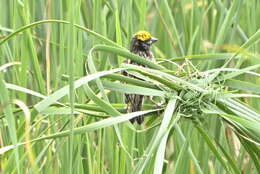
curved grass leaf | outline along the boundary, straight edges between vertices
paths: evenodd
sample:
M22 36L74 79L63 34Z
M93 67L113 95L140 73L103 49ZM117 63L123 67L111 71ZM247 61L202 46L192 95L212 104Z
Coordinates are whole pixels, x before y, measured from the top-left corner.
M25 31L26 30L41 24L51 23L64 24L71 24L69 21L57 20L43 20L41 21L33 22L33 23L26 25L18 29L12 33L5 37L0 41L0 45L1 45L7 41L14 37L18 34ZM121 46L114 42L99 34L89 29L84 27L77 24L72 24L72 25L94 36L98 39L99 39L104 42L110 45L116 46L117 47L121 47Z
M38 103L34 106L37 111L40 112L47 108L49 106L54 103L61 98L69 94L69 85L66 86L56 91L52 94L40 102ZM122 68L118 68L112 70L100 72L93 74L91 74L85 77L79 79L74 82L74 89L76 89L83 85L88 83L90 81L98 78L105 75L120 71L125 70Z
M103 81L102 83L103 83L105 89L108 89L113 91L117 91L122 93L131 94L136 94L150 96L156 96L163 97L167 96L167 93L164 91L153 89L142 87L131 85L124 84L120 83L115 83L107 81Z
M118 124L129 120L132 118L142 115L157 111L158 110L150 110L146 111L141 111L125 114L115 117L113 117L101 120L102 121L95 122L85 126L78 127L73 130L75 135L84 133L100 129ZM41 140L57 138L65 137L70 136L70 130L66 130L58 133L42 137L32 140L32 142L41 141Z
M73 130L75 135L80 134L84 134L84 133L100 129L118 124L129 120L132 118L142 115L157 111L156 109L154 110L141 111L125 114L121 115L117 117L113 117L105 119L102 120L85 126L78 127ZM54 134L45 136L31 140L31 142L36 142L48 139L52 139L66 137L70 136L70 130L66 130ZM26 144L26 142L22 143L20 143L16 145L12 145L0 148L0 151L2 154L10 150Z
M258 85L252 83L239 80L229 79L230 80L226 80L224 84L226 86L236 89L245 91L250 92L257 94L260 94L260 90L259 85Z
M145 151L146 153L143 158L143 159L139 161L133 173L135 174L139 174L143 173L144 170L152 155L154 154L162 140L165 135L167 135L167 134L170 125L170 127L171 127L176 124L179 118L178 117L172 118L173 113L175 109L176 102L177 100L173 98L174 99L170 99L169 103L168 103L166 108L164 114L162 122L160 126L157 130ZM171 124L172 122L172 126Z
M119 55L126 58L133 60L133 61L141 64L144 65L148 66L148 67L160 70L165 69L164 67L153 62L149 60L147 60L135 54L134 54L127 50L120 48L111 46L103 45L95 45L92 49L92 51L101 51L108 52ZM89 55L93 53L91 52L90 52Z

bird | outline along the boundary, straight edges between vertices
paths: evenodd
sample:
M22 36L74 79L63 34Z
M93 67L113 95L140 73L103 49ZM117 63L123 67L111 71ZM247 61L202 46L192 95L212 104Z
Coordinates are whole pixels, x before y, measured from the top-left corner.
M158 39L154 37L147 31L142 30L137 32L133 35L133 36L131 40L130 47L130 52L131 52L144 58L145 59L155 62L155 59L150 49L153 44L158 41ZM144 97L143 95L131 94L125 94L125 102L127 105L126 111L129 113L139 111L141 110L144 101ZM130 121L133 125L136 121L139 125L142 124L144 120L144 117L145 116L141 115L130 119ZM145 67L145 66L138 63L130 59L126 59L126 63L140 66ZM122 75L141 80L143 79L141 79L124 71Z

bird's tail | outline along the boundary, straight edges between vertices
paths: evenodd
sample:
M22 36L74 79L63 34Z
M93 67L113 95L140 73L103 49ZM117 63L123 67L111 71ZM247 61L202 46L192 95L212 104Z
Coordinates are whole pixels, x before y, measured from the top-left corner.
M144 116L142 115L140 116L135 117L131 119L130 120L130 121L133 125L136 121L138 124L142 124L144 120Z
M130 113L134 112L142 110L141 109L141 105L139 104L140 105L133 104L135 105L130 106L127 108L127 112ZM140 115L140 116L135 117L131 119L130 120L130 121L133 125L136 121L138 124L142 124L144 120L144 115Z

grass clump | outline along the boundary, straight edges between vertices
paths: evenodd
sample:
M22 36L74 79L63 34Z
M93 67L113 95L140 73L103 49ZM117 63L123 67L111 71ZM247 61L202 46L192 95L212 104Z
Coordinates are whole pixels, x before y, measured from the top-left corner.
M230 1L153 0L149 1L96 0L30 1L14 1L0 0L2 11L0 18L0 167L0 173L64 173L115 174L128 173L141 174L178 173L227 173L232 174L245 173L260 174L259 153L260 136L259 63L259 52L260 24L257 17L260 16L260 5L258 0L244 1L240 0ZM133 33L139 30L147 30L159 40L152 49L157 62L151 62L129 52L129 43ZM123 93L133 93L152 97L147 97L142 111L126 114ZM130 124L128 120L145 113L145 123L140 126ZM140 80L122 76L122 71L127 71L139 77ZM143 67L123 63L125 59L130 59L144 65Z

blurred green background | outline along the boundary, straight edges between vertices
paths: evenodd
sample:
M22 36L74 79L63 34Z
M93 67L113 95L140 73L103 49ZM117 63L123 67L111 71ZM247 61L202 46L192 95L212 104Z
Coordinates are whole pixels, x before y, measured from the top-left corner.
M260 90L259 70L260 64L259 46L260 32L260 0L86 0L0 0L1 13L0 18L0 152L0 173L81 173L100 174L110 173L114 174L133 173L211 173L215 174L232 173L260 173L259 153L260 102L259 98ZM156 65L143 64L157 71L142 70L148 81L131 82L118 74L106 71L113 69L120 72L126 57L134 59L127 51L133 34L140 30L146 30L159 40L152 49L157 61ZM125 106L122 91L145 93L154 93L157 102L166 101L162 107L165 112L154 112L155 106L148 100L144 109L153 112L144 125L130 125L124 118L108 119L113 116L123 115ZM194 107L199 107L195 96L184 106L188 108L183 113L182 105L175 105L176 100L159 95L176 95L175 87L171 88L178 82L185 93L195 86L219 92L220 97L215 101L209 101L220 110L201 110L207 117L190 119L195 114ZM185 86L181 80L167 79L163 72L191 83ZM213 70L218 78L211 80L200 74L212 74L208 70ZM240 99L231 100L228 95L224 98L221 94L233 94ZM130 83L134 86L119 85L118 81ZM226 112L222 115L215 112L220 111ZM201 86L201 82L211 87ZM171 111L175 106L178 111ZM173 120L166 121L167 116ZM93 80L89 79L94 72ZM95 72L105 72L102 75ZM199 77L205 81L198 81ZM20 144L32 140L33 142ZM228 68L223 70L215 68Z

